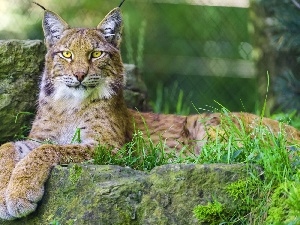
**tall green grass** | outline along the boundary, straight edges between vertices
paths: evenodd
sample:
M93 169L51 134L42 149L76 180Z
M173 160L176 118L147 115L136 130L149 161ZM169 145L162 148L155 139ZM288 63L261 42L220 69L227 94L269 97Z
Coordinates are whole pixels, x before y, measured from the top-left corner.
M154 144L150 138L144 139L141 131L136 131L133 136L132 141L126 144L125 146L115 153L111 149L104 146L98 146L95 152L94 160L95 164L103 164L114 165L127 166L135 169L144 171L148 171L154 168L154 167L169 163L169 160L172 158L171 153L166 153L165 148L164 142L162 139L158 144Z
M132 39L131 32L130 19L128 14L124 14L124 20L125 34L124 38L125 40L126 54L127 62L133 64L135 64L139 70L139 71L143 71L144 53L145 34L146 30L146 22L144 19L141 23L139 28L137 38L138 36L136 48L134 47ZM135 52L134 48L135 49L137 50Z
M156 96L155 100L151 101L150 104L154 112L167 114L174 113L180 115L188 115L190 112L191 99L191 94L184 96L183 90L179 88L179 84L176 82L170 87L164 87L163 83L158 83L156 90Z

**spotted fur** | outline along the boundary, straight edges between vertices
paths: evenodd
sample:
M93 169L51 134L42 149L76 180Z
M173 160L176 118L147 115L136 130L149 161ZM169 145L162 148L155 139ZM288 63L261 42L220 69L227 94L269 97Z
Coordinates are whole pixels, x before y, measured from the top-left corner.
M94 149L98 144L105 145L115 151L121 148L126 142L130 140L135 128L143 132L145 136L150 136L154 143L164 141L167 147L178 149L187 146L198 154L207 138L213 138L215 134L215 128L220 126L222 118L220 114L208 114L185 116L142 113L127 109L123 96L123 89L125 81L123 64L121 58L119 48L121 39L122 23L120 9L116 8L111 11L95 29L79 28L70 28L68 24L55 13L45 10L43 25L47 50L44 73L41 81L37 112L28 140L6 143L0 147L0 214L0 218L9 220L25 216L35 210L38 202L42 197L44 190L43 186L52 167L60 163L79 162L92 158ZM230 115L239 127L238 118L245 123L250 132L260 121L275 132L279 132L278 122L268 119L260 120L256 115L238 113ZM290 140L300 140L300 132L290 126L284 126ZM80 135L76 135L80 130Z

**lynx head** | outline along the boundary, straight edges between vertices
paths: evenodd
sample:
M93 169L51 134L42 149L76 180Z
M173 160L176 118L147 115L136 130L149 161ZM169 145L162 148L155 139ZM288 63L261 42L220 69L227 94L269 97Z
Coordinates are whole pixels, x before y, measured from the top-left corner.
M122 22L121 14L119 8L115 8L102 20L96 28L70 28L68 24L59 16L53 12L45 10L43 23L43 27L47 49L45 67L41 87L41 95L53 98L54 100L81 101L101 99L107 99L121 92L124 84L124 71L119 49L121 40Z

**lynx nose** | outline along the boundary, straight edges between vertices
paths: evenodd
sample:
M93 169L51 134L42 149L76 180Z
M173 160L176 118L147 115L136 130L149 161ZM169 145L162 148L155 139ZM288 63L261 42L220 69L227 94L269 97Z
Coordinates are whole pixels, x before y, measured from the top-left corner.
M84 72L77 72L74 74L78 81L81 82L82 82L86 75L86 73Z

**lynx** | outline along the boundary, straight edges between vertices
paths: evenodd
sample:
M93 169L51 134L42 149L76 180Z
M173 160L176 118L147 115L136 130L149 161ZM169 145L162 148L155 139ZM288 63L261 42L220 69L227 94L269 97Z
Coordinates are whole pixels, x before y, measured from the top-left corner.
M142 113L127 108L123 96L123 89L125 81L124 69L120 54L120 46L122 27L121 9L117 7L107 14L95 29L79 28L71 28L60 16L48 10L44 10L43 28L47 50L45 58L45 66L41 81L36 115L28 139L4 144L0 148L0 219L11 220L25 216L34 211L43 195L45 182L51 170L55 165L88 160L93 157L94 149L99 144L108 146L113 151L118 151L126 142L130 141L135 128L150 136L154 143L162 139L170 149L179 149L187 145L197 153L201 152L201 147L207 138L214 136L214 128L220 125L221 115L217 113L186 116L156 114L152 113ZM279 125L276 121L265 118L261 120L255 115L244 113L233 113L231 117L241 119L250 131L257 123L262 123L270 128L274 133L279 132ZM290 141L300 140L300 132L292 127L285 125L284 128ZM80 130L80 140L74 141L73 137L77 130Z

